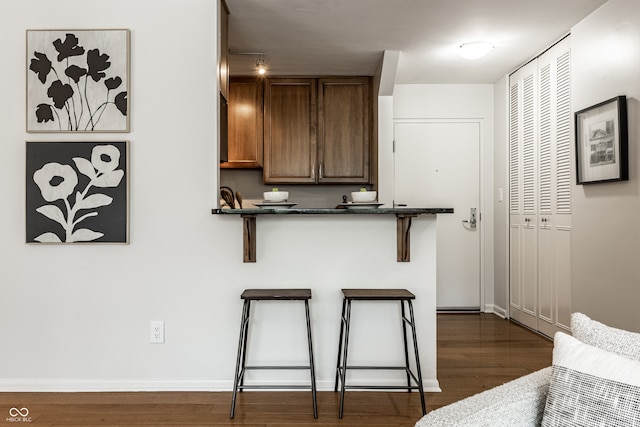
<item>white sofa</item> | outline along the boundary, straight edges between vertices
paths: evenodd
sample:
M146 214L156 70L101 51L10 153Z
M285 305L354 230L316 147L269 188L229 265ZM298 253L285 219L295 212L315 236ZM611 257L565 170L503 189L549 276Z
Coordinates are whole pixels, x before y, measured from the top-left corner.
M591 319L584 314L574 313L571 319L573 337L560 333L556 334L554 345L553 365L502 385L430 412L416 423L414 427L501 426L507 427L560 426L640 426L640 334L613 328Z

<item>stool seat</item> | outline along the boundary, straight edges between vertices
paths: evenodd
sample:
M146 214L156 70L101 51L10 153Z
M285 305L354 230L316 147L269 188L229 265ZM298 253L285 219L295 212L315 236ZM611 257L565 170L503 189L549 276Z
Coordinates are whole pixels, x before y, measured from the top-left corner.
M345 299L354 300L415 300L415 295L406 289L341 289Z
M317 395L311 331L309 301L311 297L311 289L247 289L242 292L241 297L244 302L240 330L232 399L230 418L234 419L237 393L247 389L311 389L314 419L318 417L317 406ZM306 319L307 341L309 356L309 364L304 366L294 365L259 365L247 366L246 359L251 307L252 301L303 301ZM250 370L308 370L310 374L310 385L288 384L269 384L249 385L245 384L245 373Z
M311 299L311 289L245 289L241 295L241 299L246 300L307 300Z
M423 415L426 415L426 408L415 324L415 320L412 302L415 298L414 294L405 289L377 289L361 288L359 289L342 289L343 297L339 343L338 350L334 391L337 392L340 387L340 395L339 418L343 417L345 394L346 389L395 390L419 391ZM347 364L351 316L351 306L353 301L385 301L400 302L401 310L402 329L404 348L404 365L382 366L377 365L357 366ZM393 370L402 371L406 374L407 386L365 385L347 385L347 370ZM411 369L409 358L409 348L407 336L407 328L410 328L414 353L415 371ZM408 308L409 316L406 315L405 304Z

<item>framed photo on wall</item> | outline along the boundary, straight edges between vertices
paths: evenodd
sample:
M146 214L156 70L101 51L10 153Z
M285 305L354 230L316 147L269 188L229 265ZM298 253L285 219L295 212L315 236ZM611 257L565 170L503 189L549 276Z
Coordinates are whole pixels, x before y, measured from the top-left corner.
M129 132L129 85L130 31L125 29L108 30L27 30L26 41L27 60L26 69L26 132Z
M619 96L574 113L575 115L576 149L577 169L577 184L583 184L628 180L628 142L627 107L626 96Z
M128 142L34 142L26 141L26 243L128 243L129 228L128 219Z

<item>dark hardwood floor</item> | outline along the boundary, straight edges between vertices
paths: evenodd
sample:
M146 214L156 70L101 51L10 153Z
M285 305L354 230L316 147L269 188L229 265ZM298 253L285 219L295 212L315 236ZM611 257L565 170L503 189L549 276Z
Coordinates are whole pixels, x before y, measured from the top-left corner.
M245 392L239 397L234 420L229 419L231 392L152 392L128 393L0 393L0 425L28 425L24 422L11 422L10 408L28 408L30 425L55 427L72 426L92 427L97 426L227 426L262 427L291 426L360 426L411 427L421 416L419 393L392 392L364 392L348 391L343 420L337 419L339 400L337 392L318 392L319 418L313 420L310 392ZM438 314L438 378L443 392L426 394L428 410L432 410L550 365L553 342L518 325L490 314Z

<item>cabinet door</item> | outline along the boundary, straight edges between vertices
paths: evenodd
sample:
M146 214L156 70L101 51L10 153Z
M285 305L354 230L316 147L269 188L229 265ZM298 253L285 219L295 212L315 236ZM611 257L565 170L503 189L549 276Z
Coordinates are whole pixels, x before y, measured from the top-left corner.
M570 48L569 39L565 39L543 54L538 60L540 80L539 161L539 216L540 220L538 253L539 259L539 277L538 281L540 306L538 328L543 333L552 337L557 330L570 330L570 294L571 280L570 265L571 209L571 188L572 180L570 156L572 143L571 139Z
M232 78L230 82L229 97L229 113L228 162L222 163L220 168L260 168L263 164L263 108L262 104L263 92L263 81L255 78Z
M510 127L510 239L512 243L510 250L511 277L510 288L510 316L527 326L537 330L538 299L537 278L537 148L537 105L536 101L537 91L537 61L532 61L510 77L510 104L509 109Z
M228 47L228 33L229 11L225 1L223 0L219 0L219 6L218 10L219 16L219 46L220 50L219 57L219 67L218 72L220 94L228 101L229 79Z
M317 150L316 141L316 107L317 81L313 79L267 79L265 83L264 110L264 160L263 179L265 183L316 183Z
M571 98L571 60L570 39L566 39L566 44L555 59L557 71L557 100L556 113L557 123L555 164L556 168L555 203L555 216L553 225L556 233L555 243L557 256L556 261L556 284L555 326L569 331L572 310L571 303L571 245L572 223L572 201L571 196L574 173L572 169L571 155L573 144Z
M371 100L369 78L363 77L355 78L327 78L319 79L318 106L318 137L319 153L318 182L325 183L368 183L370 179L370 128Z

